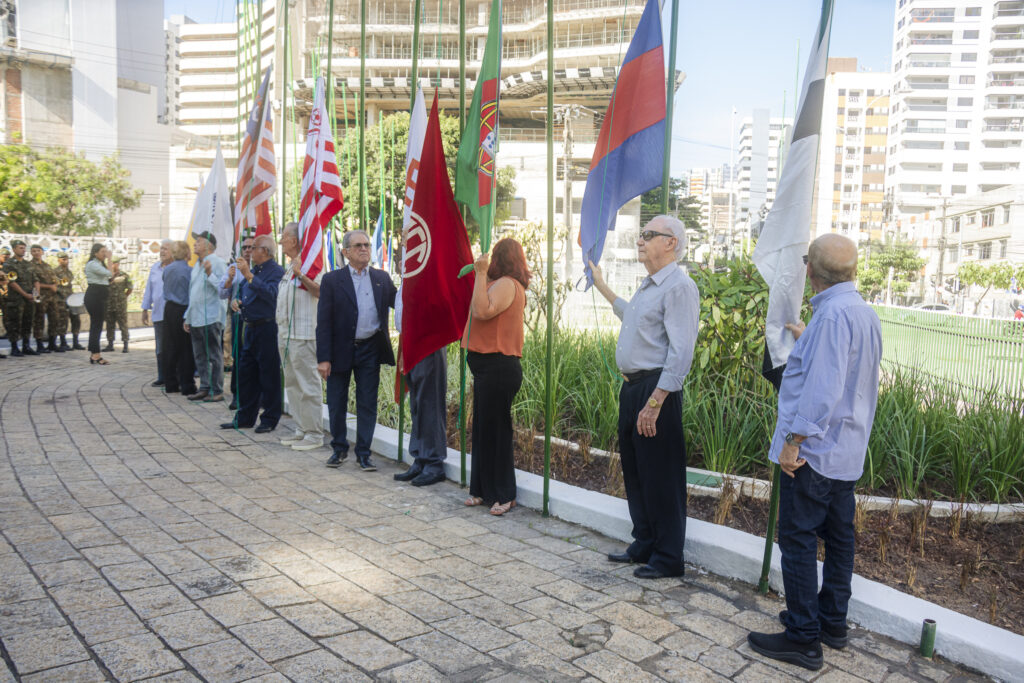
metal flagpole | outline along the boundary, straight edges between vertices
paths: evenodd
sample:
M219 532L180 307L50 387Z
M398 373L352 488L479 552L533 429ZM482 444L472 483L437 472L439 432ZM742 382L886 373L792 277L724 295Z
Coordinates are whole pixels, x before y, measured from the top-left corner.
M547 114L546 131L547 153L547 244L546 271L546 336L544 457L542 512L546 517L549 513L549 495L552 425L554 413L552 360L554 327L553 314L554 223L555 217L554 189L555 181L553 129L554 117L554 2L550 0L547 4ZM567 165L565 172L568 180L569 170Z
M284 8L284 35L283 39L285 52L285 58L283 70L284 83L282 89L282 157L281 167L283 176L281 180L281 233L283 233L284 227L288 219L286 198L289 177L287 165L288 133L288 92L290 81L288 72L289 54L289 0L281 0Z
M672 15L670 27L670 44L667 77L666 117L665 132L663 181L662 196L662 205L661 210L663 214L667 214L669 207L669 197L671 181L670 175L671 159L672 127L675 90L675 79L679 8L679 0L672 0Z
M460 482L462 486L466 487L466 412L465 408L467 371L467 352L460 342L459 355L460 407L459 414L460 472ZM459 54L460 58L459 101L459 122L460 140L464 130L466 117L465 106L466 54L466 23L465 0L460 0L460 33ZM462 204L460 211L464 222L466 217L466 207Z
M360 89L359 100L357 109L359 145L358 152L360 227L363 231L367 231L365 188L366 184L365 167L365 85L366 67L366 31L367 9L366 0L361 0L361 26L360 49Z

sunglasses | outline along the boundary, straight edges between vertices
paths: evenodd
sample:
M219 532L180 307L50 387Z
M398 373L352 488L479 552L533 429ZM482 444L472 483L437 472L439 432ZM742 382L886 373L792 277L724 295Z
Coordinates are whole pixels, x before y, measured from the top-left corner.
M802 257L802 261L804 265L807 265L808 261L808 255L803 255Z
M369 249L371 244L367 243L356 243L350 244L348 248L353 249Z
M652 240L658 236L662 236L672 238L676 236L668 233L663 233L652 230L646 230L641 232L640 233L640 237L643 241L648 242Z
M251 245L244 245L240 248L244 251L245 250L250 250L254 247Z

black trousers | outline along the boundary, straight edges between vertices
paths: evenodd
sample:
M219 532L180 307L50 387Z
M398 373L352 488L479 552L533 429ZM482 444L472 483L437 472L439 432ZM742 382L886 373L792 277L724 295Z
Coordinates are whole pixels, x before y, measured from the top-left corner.
M233 371L238 377L238 410L235 418L237 427L249 427L255 425L258 416L262 425L276 427L283 411L280 356L277 343L278 327L275 321L258 325L245 324L243 346L239 360ZM263 410L262 415L257 416L261 406Z
M522 370L519 358L498 353L487 354L469 352L466 357L474 380L470 495L481 498L488 503L506 503L516 499L516 484L513 451L513 425L511 411L513 401L522 384Z
M227 321L231 328L232 339L231 346L232 368L229 387L232 395L237 399L238 393L238 374L237 370L242 350L243 342L242 336L243 332L243 326L241 316L237 313L229 309Z
M642 436L637 429L637 419L658 383L659 375L654 374L634 382L625 382L620 390L618 432L622 469L629 511L633 525L632 535L635 540L626 551L635 561L646 563L668 575L682 574L684 568L683 561L686 515L686 457L682 421L682 392L673 392L666 397L656 423L656 434L652 437Z
M185 394L193 394L197 391L194 379L195 364L190 334L183 330L184 315L187 306L168 301L165 305L163 332L164 336L162 350L164 367L163 376L165 384L165 391L170 392L180 391Z
M94 354L100 353L100 339L104 322L109 294L109 286L89 283L84 298L84 304L90 317L90 324L88 346L88 350Z

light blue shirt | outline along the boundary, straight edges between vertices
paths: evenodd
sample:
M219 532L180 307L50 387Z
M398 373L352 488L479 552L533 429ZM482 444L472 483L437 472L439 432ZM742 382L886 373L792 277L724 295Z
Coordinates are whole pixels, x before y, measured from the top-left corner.
M163 294L163 274L164 266L159 260L151 266L142 300L142 310L152 310L151 319L154 323L162 321L164 316L165 300Z
M620 297L613 303L613 311L622 321L616 352L616 362L621 373L630 374L646 370L662 370L656 387L671 393L680 390L691 366L697 336L700 303L698 288L687 272L676 263L671 263L645 278L629 302Z
M364 340L374 335L380 328L380 323L375 302L372 282L370 276L370 267L366 266L360 275L350 264L348 267L351 275L356 296L358 310L355 340Z
M202 260L197 260L192 269L189 290L189 304L184 316L184 322L192 327L201 327L216 323L225 323L226 302L219 297L219 285L226 272L227 267L223 259L211 253ZM207 276L204 266L204 262L211 262L211 272Z
M863 301L853 282L845 282L830 287L812 298L813 316L790 354L779 392L778 418L769 455L771 462L777 462L787 433L806 436L799 454L814 471L827 478L855 482L861 475L877 403L882 342L879 319L872 308Z
M242 275L240 270L236 266L233 279L229 282L228 273L230 270L230 265L218 284L219 290L219 297L226 300L235 297L238 287L245 279Z
M88 284L93 284L109 286L110 279L113 273L108 269L97 259L90 259L86 264L84 269L86 280Z

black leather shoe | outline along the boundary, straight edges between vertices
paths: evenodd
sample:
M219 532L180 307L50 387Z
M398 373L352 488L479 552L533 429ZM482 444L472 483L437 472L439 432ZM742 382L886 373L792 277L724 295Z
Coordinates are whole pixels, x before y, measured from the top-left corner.
M809 643L798 643L790 640L785 633L770 634L753 632L748 634L747 640L752 649L762 655L773 659L790 663L814 671L820 670L823 665L823 658L820 641Z
M238 409L238 405L237 400L233 399L230 403L228 407L229 410L234 411Z
M358 456L357 454L357 459L360 469L365 472L373 472L378 470L368 455L364 456Z
M611 562L618 563L630 564L637 561L626 552L620 554L610 553L607 555L607 559Z
M276 425L261 424L254 429L255 433L260 434L272 432L276 427Z
M254 425L237 425L233 422L221 423L220 428L223 429L234 429L236 428L241 429L245 429L250 428Z
M150 386L155 387L163 387L165 384L165 382L158 380L153 382L152 382Z
M326 467L335 468L340 467L341 465L347 457L347 453L342 453L334 452L330 458L326 463Z
M838 628L831 626L822 623L820 627L820 636L821 642L833 649L840 650L844 649L848 643L848 630L846 627ZM783 626L787 626L786 621L789 610L784 610L779 613L779 621Z
M203 399L209 396L209 391L199 391L193 394L186 397L189 401L198 401Z
M436 474L422 473L411 481L411 485L419 487L427 486L444 481L446 478L443 472L441 472Z
M417 467L414 465L404 472L393 475L393 480L402 482L415 480L421 473L423 468Z
M644 565L635 569L633 573L636 578L645 579L655 579L682 576L682 572L670 574L665 573L649 565Z

